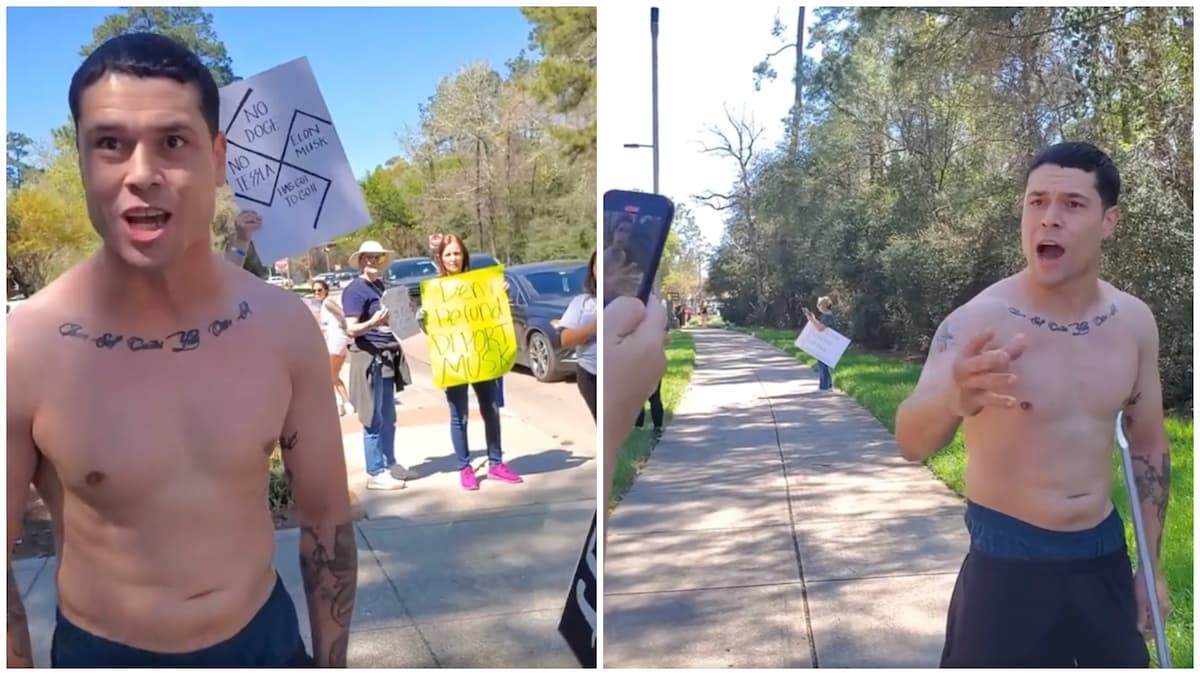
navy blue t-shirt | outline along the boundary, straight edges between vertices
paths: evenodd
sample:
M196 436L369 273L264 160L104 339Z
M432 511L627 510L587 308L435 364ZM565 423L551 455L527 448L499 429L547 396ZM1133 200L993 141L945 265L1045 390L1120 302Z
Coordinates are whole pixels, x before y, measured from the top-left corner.
M361 323L369 319L383 307L381 300L386 287L382 280L368 281L361 276L355 278L342 292L341 296L343 311L347 319L354 319ZM366 348L361 343L365 340L374 345L383 345L394 344L396 340L389 327L385 324L373 327L365 333L355 338L356 344L361 348Z
M828 312L822 312L819 317L819 321L824 325L829 328L839 332L841 332L840 323L834 313L832 311Z

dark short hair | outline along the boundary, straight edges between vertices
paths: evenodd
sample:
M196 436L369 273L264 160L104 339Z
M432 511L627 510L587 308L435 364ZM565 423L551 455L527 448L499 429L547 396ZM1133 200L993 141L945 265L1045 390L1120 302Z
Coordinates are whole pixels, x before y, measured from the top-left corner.
M1029 177L1032 172L1043 165L1052 165L1081 170L1095 175L1095 186L1106 209L1118 203L1120 191L1120 178L1118 170L1106 153L1090 143L1082 142L1063 142L1048 147L1040 151L1030 162L1025 174L1025 183L1027 187Z
M624 224L628 224L632 226L634 222L633 218L627 214L621 214L617 219L614 224L614 229Z
M191 50L181 43L169 37L154 33L127 33L110 39L101 45L86 58L73 75L68 94L70 110L77 131L80 113L79 106L83 91L105 75L112 73L144 78L167 78L183 84L193 84L200 94L200 109L210 132L215 137L220 130L219 112L220 102L217 84L210 71Z
M318 287L320 287L327 292L329 291L329 287L327 283L323 280L318 279L318 280L313 281L312 286L314 290Z

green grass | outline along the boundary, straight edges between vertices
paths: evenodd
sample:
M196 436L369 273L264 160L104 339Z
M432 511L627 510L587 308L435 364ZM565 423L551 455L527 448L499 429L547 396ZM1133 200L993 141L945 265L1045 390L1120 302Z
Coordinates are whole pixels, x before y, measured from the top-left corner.
M662 382L661 394L664 407L664 425L669 425L675 408L691 378L694 362L694 344L692 336L678 330L670 331L666 352L666 367ZM646 413L646 429L634 428L622 446L618 449L613 474L613 485L609 507L610 512L629 489L653 448L653 437L649 417L649 409Z
M1166 527L1164 534L1161 567L1169 588L1172 608L1165 627L1173 667L1193 667L1193 420L1171 416L1166 421L1171 459L1171 490ZM920 364L907 362L899 358L848 350L833 372L834 385L864 406L885 427L893 433L896 409L915 385L920 372ZM925 461L929 469L960 496L964 490L965 451L960 430L949 445ZM1131 554L1136 550L1120 454L1114 450L1112 497L1125 522L1127 540ZM737 328L785 351L811 366L815 359L793 347L796 331L785 329Z

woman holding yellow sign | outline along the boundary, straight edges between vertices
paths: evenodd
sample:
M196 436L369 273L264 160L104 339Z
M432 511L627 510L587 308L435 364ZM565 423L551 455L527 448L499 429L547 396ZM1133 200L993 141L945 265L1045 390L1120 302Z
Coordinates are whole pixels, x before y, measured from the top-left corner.
M500 373L494 378L465 383L446 385L445 392L450 411L451 438L459 466L461 488L468 490L478 490L479 482L471 465L467 431L469 410L468 387L474 388L484 423L489 467L486 477L503 482L522 483L523 479L503 462L501 446L501 424L498 403L498 381ZM447 372L460 365L455 374L492 367L506 361L511 369L507 354L499 357L486 351L494 344L500 345L500 352L506 352L504 338L492 340L492 329L470 330L470 324L478 321L471 311L441 311L436 318L438 337L425 324L430 315L426 311L425 286L432 282L422 282L422 307L417 318L431 340L431 361L435 351L461 353L458 338L470 343L473 352L480 352L478 342L486 343L483 356L473 353L470 358L462 357L454 363L433 363L435 382L451 380ZM430 239L434 261L442 279L467 272L470 266L468 249L457 235L433 235ZM445 335L447 325L469 329L457 331L460 335ZM501 292L499 301L503 303L502 314L507 314L507 296ZM446 350L439 348L436 337L445 339ZM511 316L508 315L508 333L511 334ZM479 306L471 309L483 311L485 307ZM447 287L443 283L441 293Z

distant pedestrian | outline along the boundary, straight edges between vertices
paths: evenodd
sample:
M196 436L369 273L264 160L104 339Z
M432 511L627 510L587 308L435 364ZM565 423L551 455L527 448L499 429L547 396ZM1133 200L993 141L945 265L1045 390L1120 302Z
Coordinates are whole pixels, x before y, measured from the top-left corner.
M328 284L321 279L312 283L314 295L318 303L317 312L330 360L330 368L333 385L338 399L338 409L339 415L351 414L352 408L347 390L340 377L341 369L347 357L350 338L346 331L346 320L340 303L335 301L330 297Z
M820 316L819 320L806 307L802 309L807 319L812 322L816 330L821 331L827 328L840 331L840 323L833 311L833 302L829 296L823 296L818 299L817 306ZM832 388L831 370L828 365L818 360L817 365L819 376L819 390L828 390Z

